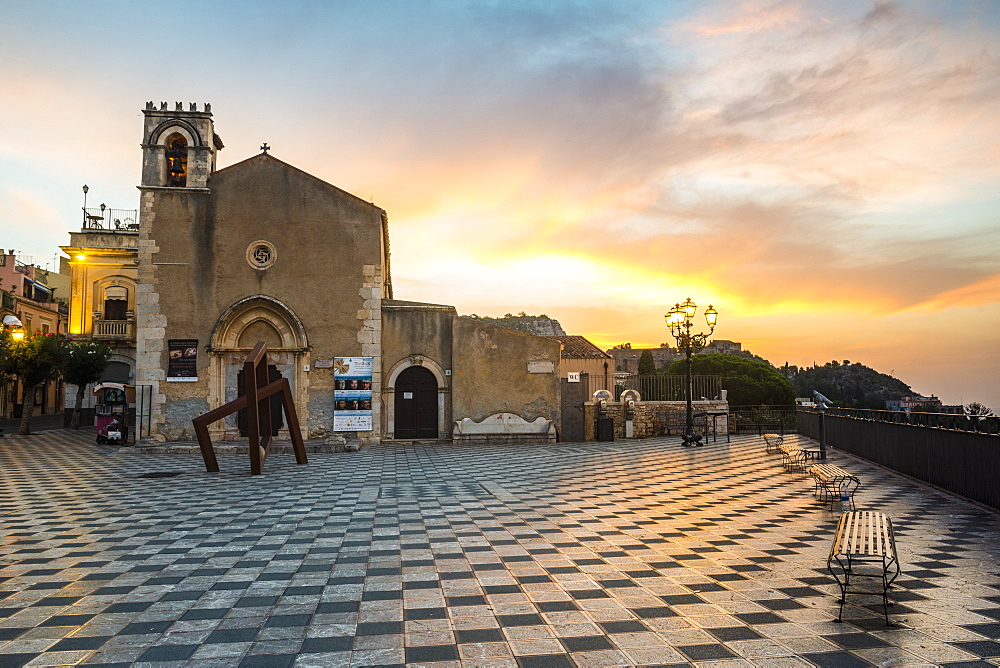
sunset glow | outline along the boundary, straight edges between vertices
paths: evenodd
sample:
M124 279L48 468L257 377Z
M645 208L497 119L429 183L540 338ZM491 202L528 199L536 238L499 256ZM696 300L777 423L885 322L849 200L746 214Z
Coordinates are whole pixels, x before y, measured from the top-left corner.
M950 404L980 401L1000 411L1000 4L991 2L581 2L170 3L170 14L194 22L172 32L141 3L16 3L0 1L0 37L10 57L0 60L6 90L0 110L0 242L45 266L80 225L83 183L90 184L88 206L137 208L142 108L147 100L210 103L225 149L218 154L220 168L254 155L265 140L273 155L383 208L389 214L394 290L398 299L454 304L462 314L544 313L599 345L656 346L671 339L662 315L685 297L720 311L715 337L734 340L777 365L849 360L874 367ZM151 40L151 22L165 31Z

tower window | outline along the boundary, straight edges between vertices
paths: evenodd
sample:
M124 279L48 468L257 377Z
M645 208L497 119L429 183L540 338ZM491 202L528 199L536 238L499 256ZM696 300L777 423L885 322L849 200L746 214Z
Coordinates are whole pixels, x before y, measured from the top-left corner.
M186 187L186 181L188 150L187 143L184 137L178 133L174 133L167 137L165 154L167 165L167 185L174 187Z

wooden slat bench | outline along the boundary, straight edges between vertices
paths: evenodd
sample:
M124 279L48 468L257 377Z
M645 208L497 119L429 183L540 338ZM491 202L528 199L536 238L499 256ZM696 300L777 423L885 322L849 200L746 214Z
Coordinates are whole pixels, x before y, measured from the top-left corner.
M815 464L808 467L808 472L815 481L814 495L824 502L834 503L846 491L848 498L853 502L854 493L860 486L860 481L856 476L833 464Z
M900 573L900 569L891 521L885 514L873 511L855 511L844 513L841 517L827 562L828 569L835 579L841 591L840 608L836 621L841 623L844 602L852 576L880 578L886 623L891 626L888 616L888 606L893 605L888 599L888 589ZM857 565L875 565L875 573L861 573L856 570Z
M801 471L805 469L805 464L807 456L805 451L797 445L783 443L777 447L782 452L783 458L782 462L786 470L791 471L799 470Z
M783 443L783 436L772 433L767 433L762 435L765 441L766 449L767 454L776 454L780 452L779 448Z

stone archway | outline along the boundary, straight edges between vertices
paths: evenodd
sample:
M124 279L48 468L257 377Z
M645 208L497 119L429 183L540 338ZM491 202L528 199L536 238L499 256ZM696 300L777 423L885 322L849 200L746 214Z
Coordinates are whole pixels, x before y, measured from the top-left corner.
M257 295L241 300L229 307L220 317L216 324L208 351L210 356L210 381L209 402L210 408L215 408L238 397L238 375L247 354L259 340L267 342L269 361L283 377L289 380L301 426L308 424L308 376L302 370L308 359L308 342L303 324L287 305L273 297ZM218 423L209 431L214 439L231 440L240 437L237 417L233 415ZM288 437L287 428L279 431L279 437Z
M444 369L439 363L432 359L415 353L397 362L390 369L382 389L383 423L383 432L387 438L395 438L395 422L396 418L395 395L395 385L401 374L406 370L415 366L423 367L433 375L437 384L437 411L438 439L450 439L449 427L450 423L450 389Z

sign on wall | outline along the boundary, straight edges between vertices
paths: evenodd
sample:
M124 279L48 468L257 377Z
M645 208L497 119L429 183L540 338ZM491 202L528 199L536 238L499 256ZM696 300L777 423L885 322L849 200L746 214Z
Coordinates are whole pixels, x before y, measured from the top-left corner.
M167 343L168 362L166 381L171 382L194 382L198 381L197 372L198 339L169 339Z
M343 357L333 359L335 389L334 394L334 431L372 431L372 357Z

